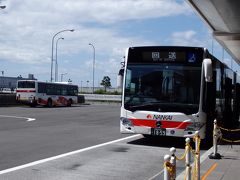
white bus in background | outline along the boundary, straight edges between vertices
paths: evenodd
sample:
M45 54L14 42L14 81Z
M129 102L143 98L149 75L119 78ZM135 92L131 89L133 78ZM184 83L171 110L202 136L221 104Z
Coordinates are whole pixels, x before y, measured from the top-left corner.
M201 138L210 141L212 140L213 124L215 118L222 126L230 128L236 128L239 122L240 98L240 77L233 71L207 51L207 49L199 47L188 47L154 46L152 47L132 47L128 48L124 66L122 104L121 108L120 129L121 133L139 133L145 136L169 136L182 137L193 136L197 130L199 131Z
M34 80L19 80L17 83L16 96L16 100L21 103L31 105L29 106L34 106L41 105L50 107L55 106L70 106L73 104L77 103L78 99L78 86L76 85L69 84L63 83L59 83L41 82Z

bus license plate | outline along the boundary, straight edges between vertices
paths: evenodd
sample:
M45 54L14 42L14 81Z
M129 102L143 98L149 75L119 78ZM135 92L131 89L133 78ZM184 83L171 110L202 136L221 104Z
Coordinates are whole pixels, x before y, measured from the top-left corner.
M156 128L152 128L151 131L151 135L160 136L166 136L166 129Z

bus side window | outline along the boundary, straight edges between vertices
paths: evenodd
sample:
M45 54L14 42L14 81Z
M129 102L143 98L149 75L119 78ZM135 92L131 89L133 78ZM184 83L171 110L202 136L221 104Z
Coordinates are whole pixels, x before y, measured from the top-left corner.
M50 85L48 83L46 86L46 94L49 95L50 93Z
M53 85L49 84L47 86L47 92L45 92L49 95L54 95L54 89Z
M67 95L67 87L62 87L62 91L61 95Z
M72 95L78 95L78 87L73 87L74 89L74 94Z
M38 83L38 93L46 93L46 84L42 83Z
M56 95L61 95L61 92L63 87L61 85L57 85L55 91L56 91Z

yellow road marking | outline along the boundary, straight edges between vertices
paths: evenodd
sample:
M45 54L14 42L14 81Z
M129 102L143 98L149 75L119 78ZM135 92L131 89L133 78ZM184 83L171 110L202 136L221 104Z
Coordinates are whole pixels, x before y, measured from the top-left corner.
M203 176L201 179L202 180L206 180L209 174L216 168L218 164L216 163L214 164L213 164Z

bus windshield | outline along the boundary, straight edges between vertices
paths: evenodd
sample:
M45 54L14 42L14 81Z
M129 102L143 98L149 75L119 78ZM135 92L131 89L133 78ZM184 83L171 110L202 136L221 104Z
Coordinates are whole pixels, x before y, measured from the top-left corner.
M18 87L16 88L35 88L35 81L18 81Z
M132 111L139 110L150 110L166 112L184 112L190 114L198 110L199 102L200 89L201 75L201 67L191 66L178 65L164 63L158 64L139 64L129 63L127 67L126 73L125 86L125 93L124 104L125 108Z

